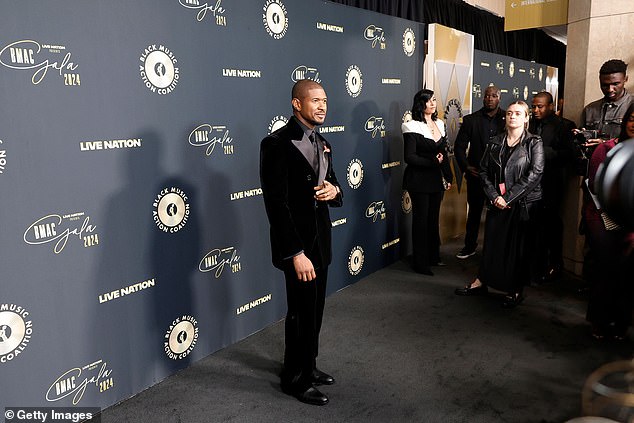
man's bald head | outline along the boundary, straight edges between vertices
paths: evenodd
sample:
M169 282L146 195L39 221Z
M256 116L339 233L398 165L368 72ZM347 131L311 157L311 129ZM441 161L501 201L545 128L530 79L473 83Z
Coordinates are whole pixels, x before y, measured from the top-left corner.
M307 95L308 91L313 88L319 88L323 89L323 87L318 83L312 80L307 79L303 79L296 82L292 89L292 99L294 98L301 99Z

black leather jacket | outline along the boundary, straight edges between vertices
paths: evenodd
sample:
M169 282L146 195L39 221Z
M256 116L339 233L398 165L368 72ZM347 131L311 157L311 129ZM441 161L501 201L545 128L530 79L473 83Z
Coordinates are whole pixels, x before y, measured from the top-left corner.
M527 202L536 201L542 199L541 180L544 168L544 151L541 137L525 131L518 145L509 158L504 169L502 169L502 151L506 148L505 137L504 133L491 138L483 155L480 165L480 176L483 182L484 190L487 197L491 202L501 195L499 185L503 171L506 191L502 196L509 205L523 199Z

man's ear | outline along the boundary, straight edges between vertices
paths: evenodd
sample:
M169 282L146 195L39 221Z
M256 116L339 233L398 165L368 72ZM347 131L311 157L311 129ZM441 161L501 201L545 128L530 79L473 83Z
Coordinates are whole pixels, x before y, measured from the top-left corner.
M300 111L301 109L301 103L298 98L293 98L291 101L292 106L295 111Z

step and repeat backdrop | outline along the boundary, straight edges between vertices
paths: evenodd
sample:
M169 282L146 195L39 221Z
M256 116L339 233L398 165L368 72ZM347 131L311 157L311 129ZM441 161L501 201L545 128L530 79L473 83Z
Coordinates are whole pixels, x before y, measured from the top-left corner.
M472 95L472 107L474 111L481 108L484 92L487 86L494 84L500 88L501 92L500 106L505 109L514 101L520 100L525 101L530 107L534 95L541 91L547 91L552 94L556 105L558 94L558 69L550 66L482 51L474 49L474 65Z
M0 409L10 406L75 406L104 408L137 393L187 365L282 318L286 310L283 275L271 266L268 230L259 181L259 145L262 138L286 122L291 113L290 92L293 82L307 77L323 84L329 97L329 113L321 132L333 145L334 168L343 186L346 206L331 211L335 252L329 280L330 294L397 260L407 242L409 201L401 189L403 165L400 125L410 117L411 99L422 83L423 24L316 0L181 0L0 2L0 191L3 197L0 221Z

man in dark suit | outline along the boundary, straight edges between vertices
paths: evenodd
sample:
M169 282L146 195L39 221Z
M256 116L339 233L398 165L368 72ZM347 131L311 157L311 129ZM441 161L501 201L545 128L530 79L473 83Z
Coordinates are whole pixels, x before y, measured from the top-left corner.
M460 259L465 259L475 254L482 213L486 198L483 189L479 174L481 158L485 150L486 145L491 137L503 131L505 127L505 111L499 107L500 97L500 89L494 86L490 86L486 88L483 100L483 107L479 110L464 117L454 144L454 151L459 167L464 174L467 186L467 197L468 209L466 227L465 243L464 248L455 256Z
M571 168L574 154L573 145L573 131L575 124L571 121L555 114L553 96L548 92L543 91L534 96L532 102L532 111L533 117L530 121L528 129L530 133L541 136L543 143L545 159L544 170L541 182L543 195L542 200L543 207L539 225L540 231L536 257L538 259L533 269L536 281L546 282L557 278L560 274L563 267L562 249L563 241L563 222L560 216L562 203L565 192L566 168Z
M328 206L341 206L343 197L332 166L331 145L314 129L325 121L327 107L327 96L322 86L311 80L300 80L292 88L292 99L293 115L289 120L288 124L263 139L260 152L260 177L266 211L270 225L270 236L273 265L284 272L286 282L287 304L288 309L285 324L285 344L284 366L281 376L281 390L303 402L316 405L325 405L329 399L314 386L334 384L334 378L316 368L316 363L327 281L327 268L331 261L331 223Z

